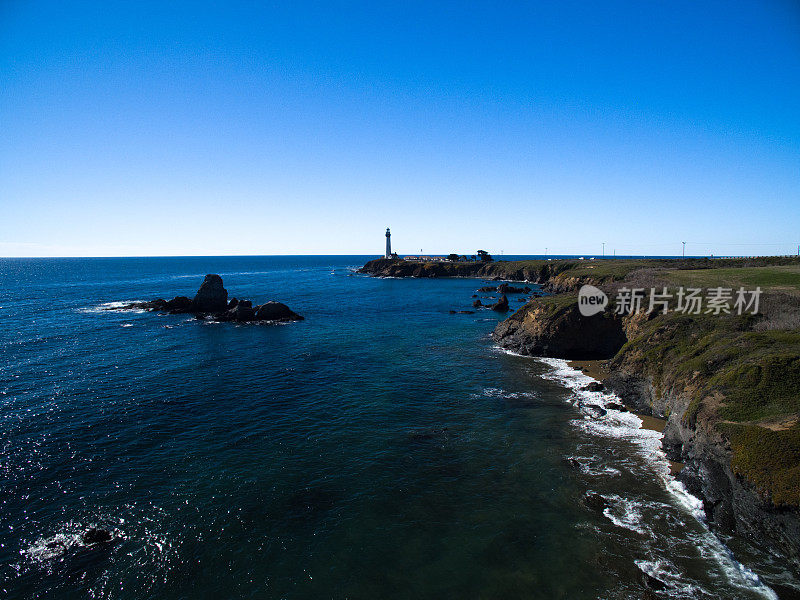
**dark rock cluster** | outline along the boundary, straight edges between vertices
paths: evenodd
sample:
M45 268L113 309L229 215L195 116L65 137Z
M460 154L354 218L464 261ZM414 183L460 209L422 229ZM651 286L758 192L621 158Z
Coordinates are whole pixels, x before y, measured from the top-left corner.
M528 286L522 287L516 287L512 286L507 283L502 283L496 286L484 286L478 289L478 292L496 292L502 294L514 294L531 293L532 289Z
M509 305L508 300L505 294L503 294L498 302L490 306L491 309L498 312L507 312L509 309Z
M177 296L171 300L157 299L145 302L134 302L120 308L119 310L141 309L172 314L193 314L199 318L217 321L254 322L259 321L296 321L305 319L283 303L272 301L254 307L251 301L233 298L228 302L228 291L224 288L222 278L215 274L207 274L193 300L183 296Z

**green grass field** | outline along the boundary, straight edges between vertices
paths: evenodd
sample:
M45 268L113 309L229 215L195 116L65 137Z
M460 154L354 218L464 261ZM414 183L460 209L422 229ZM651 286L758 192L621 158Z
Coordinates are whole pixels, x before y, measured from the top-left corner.
M753 289L760 286L763 295L759 314L729 315L667 313L654 315L642 324L638 334L626 344L614 360L636 363L652 377L657 389L664 390L676 385L690 391L692 400L682 419L689 424L694 424L702 413L731 442L733 470L752 483L776 505L800 506L800 346L800 263L780 265L658 270L653 275L677 286L704 288L723 287ZM625 282L636 281L637 274L633 272Z
M665 277L679 285L707 288L720 286L734 288L743 287L750 289L758 286L765 290L780 291L793 293L800 292L800 264L790 265L755 267L708 269L696 270L671 270L664 273Z

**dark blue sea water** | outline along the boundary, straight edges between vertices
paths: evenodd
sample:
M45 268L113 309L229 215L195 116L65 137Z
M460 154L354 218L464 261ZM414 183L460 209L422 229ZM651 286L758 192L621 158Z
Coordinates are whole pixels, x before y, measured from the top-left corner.
M206 598L499 598L642 598L642 571L664 582L662 597L774 598L759 580L788 579L779 566L754 553L736 554L752 571L740 565L697 517L697 505L668 475L656 434L638 429L638 418L614 411L598 422L584 417L573 403L585 378L562 362L515 357L496 350L488 336L500 317L491 311L451 315L449 309L469 309L479 280L378 279L353 274L369 257L197 257L121 259L1 259L0 269L0 596L15 598L201 599ZM207 323L186 316L104 310L119 302L194 294L205 273L220 273L231 297L283 301L307 320L286 325ZM81 544L81 535L92 526L112 531L114 542L89 549ZM602 494L611 505L603 514L586 508L580 500L589 489Z

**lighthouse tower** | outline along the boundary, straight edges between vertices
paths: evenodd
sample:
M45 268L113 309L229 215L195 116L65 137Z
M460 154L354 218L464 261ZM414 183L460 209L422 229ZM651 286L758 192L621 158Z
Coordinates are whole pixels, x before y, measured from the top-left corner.
M392 257L391 246L391 236L390 229L387 227L385 235L386 239L385 258L389 259Z

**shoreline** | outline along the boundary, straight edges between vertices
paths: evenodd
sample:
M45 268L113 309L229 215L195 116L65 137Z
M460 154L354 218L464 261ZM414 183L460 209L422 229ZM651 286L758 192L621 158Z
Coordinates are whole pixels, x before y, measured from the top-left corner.
M639 421L638 431L659 433L657 447L649 446L646 440L653 440L652 436L647 436L637 441L629 440L633 446L639 445L642 451L650 455L654 468L653 475L655 479L660 479L665 489L685 511L689 514L700 524L707 534L708 549L716 553L719 564L730 561L729 569L724 569L732 585L741 586L772 600L781 600L776 592L745 564L739 561L725 543L711 527L705 516L702 499L691 493L676 476L675 465L681 465L671 460L662 447L663 431L667 420L641 414L625 409L627 413L635 416ZM586 378L603 383L588 372L601 373L605 371L602 361L577 361L529 356L551 367L552 372L544 378L559 382L576 396L580 393L589 394L600 394L613 397L617 403L623 404L618 395L611 391L591 392L583 389L586 384ZM579 408L581 401L579 397L573 404ZM696 547L701 548L699 542L695 542ZM664 468L659 470L660 462ZM599 436L602 432L594 431Z
M603 360L571 360L567 362L568 366L601 383L610 373ZM632 410L626 406L631 413L636 415L641 421L640 429L645 429L657 432L661 435L662 444L664 438L663 434L667 424L667 419L657 417ZM671 475L676 476L684 468L685 464L681 462L673 460L667 457L670 464ZM620 398L620 402L624 403Z

